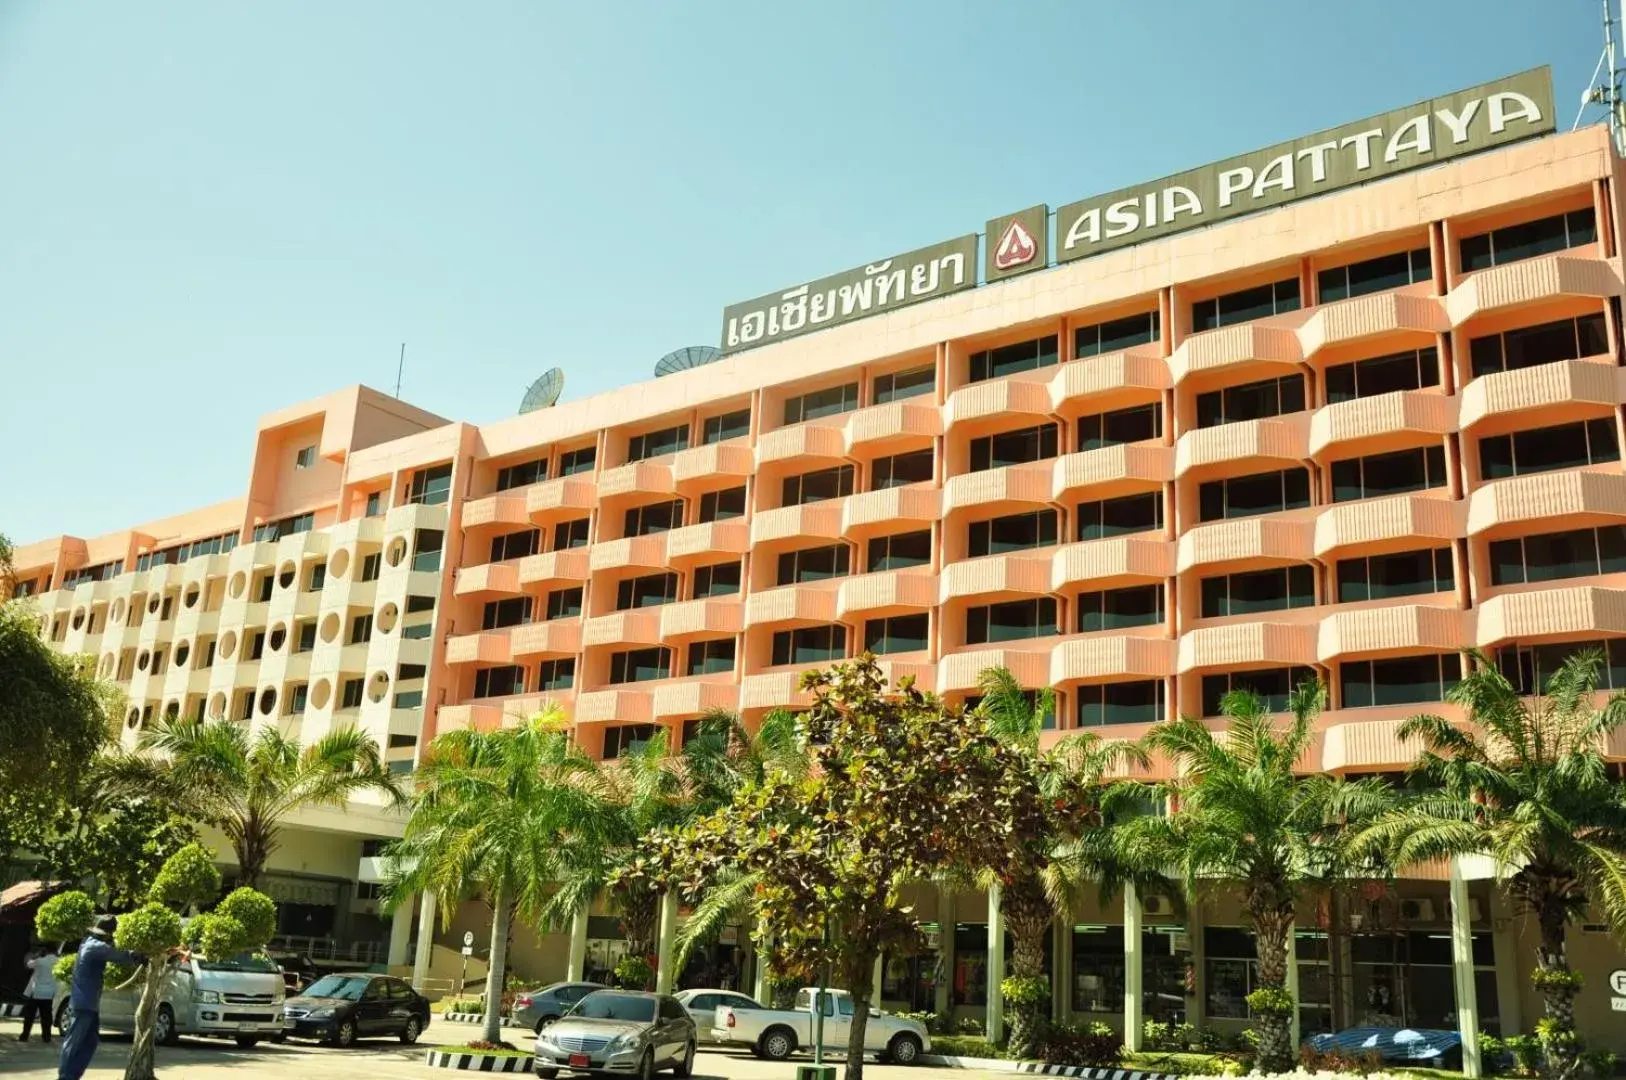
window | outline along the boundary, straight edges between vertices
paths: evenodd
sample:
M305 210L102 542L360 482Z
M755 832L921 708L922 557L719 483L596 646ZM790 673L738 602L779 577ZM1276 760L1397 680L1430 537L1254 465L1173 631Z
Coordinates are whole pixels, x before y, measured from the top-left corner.
M474 697L479 698L498 697L524 693L524 669L516 664L477 670L475 676Z
M383 508L382 504L383 492L375 491L367 494L364 515L368 517L378 516L382 512Z
M970 523L969 529L969 555L973 557L1052 546L1057 542L1057 511L1049 509Z
M315 464L317 448L314 444L300 448L295 454L294 469L299 470L307 470Z
M876 537L868 541L867 572L873 572L902 569L910 567L928 565L931 560L931 530L922 530L886 536Z
M1508 226L1475 236L1464 237L1460 243L1462 272L1470 272L1596 242L1597 236L1594 209L1588 208Z
M263 657L266 634L264 630L255 630L251 638L247 658L251 661L258 661ZM370 616L368 628L370 637L371 621Z
M680 498L639 507L630 508L625 512L624 525L624 536L631 537L661 533L683 526L683 504Z
M1333 502L1347 501L1428 489L1446 485L1443 445L1425 447L1332 462Z
M879 655L894 653L923 651L927 648L928 628L928 616L923 613L866 620L864 635L864 649Z
M751 413L747 408L707 418L703 422L702 445L709 445L732 439L749 436Z
M312 567L309 577L307 591L315 592L320 590L325 586L326 563L317 563Z
M850 549L847 545L838 544L787 552L779 554L777 584L782 585L795 584L847 576L850 572Z
M531 620L531 597L522 596L487 602L484 606L482 622L482 630L491 630L528 624Z
M1626 688L1626 639L1616 639L1531 646L1511 645L1497 651L1496 662L1501 672L1520 694L1545 693L1550 679L1570 655L1586 650L1595 650L1603 655L1603 663L1597 668L1599 690L1617 690Z
M308 699L308 684L299 683L289 686L287 694L287 715L302 715L306 710Z
M1025 689L1021 691L1021 696L1029 713L1037 710L1039 706L1037 698L1038 691L1034 689ZM1041 730L1054 730L1057 726L1053 708L1047 708L1040 717L1040 724ZM980 707L984 699L980 694L966 696L964 705L967 712Z
M1226 694L1232 691L1249 690L1264 699L1267 711L1280 712L1286 710L1288 694L1303 681L1315 681L1314 671L1306 666L1289 667L1203 675L1201 687L1201 707L1203 717L1221 716L1221 704Z
M359 708L363 700L364 686L364 679L358 677L347 679L343 682L339 709L348 709Z
M262 603L267 603L271 598L274 587L275 577L270 574L266 574L259 579L258 584L259 588L257 598L257 602Z
M1158 311L1154 310L1147 313L1074 329L1074 356L1078 358L1094 356L1123 350L1138 345L1156 342L1160 337L1160 317Z
M314 513L305 513L262 524L255 528L252 539L256 542L276 541L288 536L310 531L314 526Z
M782 488L782 506L804 505L852 494L854 481L854 466L843 465L784 478Z
M879 405L935 392L935 365L928 365L903 371L877 375L873 382L873 404Z
M1503 371L1510 371L1553 362L1606 354L1609 350L1604 316L1598 313L1525 327L1470 339L1470 354L1473 377Z
M411 476L408 498L408 504L431 505L438 505L446 503L449 497L452 467L450 463L416 471Z
M1162 433L1161 403L1154 403L1081 417L1078 422L1078 450L1084 451L1160 438Z
M530 485L545 479L547 470L547 458L539 458L533 460L502 468L498 471L495 490L499 492Z
M574 658L562 658L542 661L539 667L539 679L538 690L544 692L571 689L574 683Z
M1594 529L1590 528L1549 533L1492 542L1489 546L1492 585L1500 585L1547 581L1626 571L1626 526L1605 526Z
M205 641L200 649L200 660L197 666L201 669L212 668L216 655L217 643L215 639L211 638Z
M1448 591L1455 588L1451 548L1439 548L1352 559L1339 560L1336 566L1338 602L1345 603Z
M1199 520L1203 522L1256 515L1306 507L1310 506L1308 471L1302 468L1291 468L1277 472L1269 472L1206 482L1199 486Z
M308 652L315 648L317 624L313 621L300 624L297 629L297 636L294 652L299 653Z
M1506 435L1484 438L1479 441L1481 477L1489 480L1621 460L1613 416L1586 421L1519 431Z
M596 446L590 445L559 454L558 475L562 477L593 471L596 463Z
M1367 661L1347 662L1340 665L1340 693L1342 708L1352 708L1443 701L1445 692L1461 680L1460 656L1455 652Z
M870 490L876 491L918 483L929 482L933 479L934 467L934 453L930 448L876 459L872 465Z
M858 383L854 382L812 392L788 399L784 405L784 424L788 425L827 416L836 415L855 410L858 406Z
M434 611L437 603L436 597L432 595L408 595L405 611L409 614Z
M1339 267L1322 270L1318 273L1318 302L1325 303L1360 296L1430 280L1432 274L1430 248L1425 247L1378 257Z
M1000 467L1054 458L1058 451L1058 427L1055 423L972 439L970 447L970 472L977 472Z
M604 732L604 760L611 760L636 753L649 743L657 734L657 726L650 724L633 724L607 727Z
M1336 403L1398 391L1419 389L1440 384L1437 350L1433 346L1421 349L1332 366L1327 369L1325 379L1329 403Z
M1033 639L1057 634L1056 601L1049 596L1028 600L1014 601L969 608L966 614L966 644Z
M590 519L581 518L556 524L554 529L552 550L557 551L583 547L587 545Z
M677 598L678 576L674 573L664 573L623 580L617 584L617 610L622 611L668 604Z
M379 577L382 561L381 554L376 552L365 556L363 560L360 581L365 582L375 581Z
M701 496L698 523L705 523L742 517L745 512L746 488L742 486L705 493Z
M444 534L441 530L419 529L415 532L414 554L410 565L413 571L428 572L439 571L441 564L441 558L444 541Z
M1156 584L1085 593L1077 598L1077 631L1084 632L1121 629L1138 626L1159 624L1165 620L1164 589Z
M629 440L627 459L629 463L637 462L672 453L687 448L689 444L689 430L687 424L632 436Z
M689 643L686 674L691 676L733 672L735 664L736 645L734 637L716 639Z
M609 681L612 685L664 679L670 676L670 652L665 648L654 647L613 653L611 657L611 672Z
M1161 529L1163 525L1163 496L1155 492L1140 494L1080 504L1077 508L1077 540L1096 539Z
M1133 723L1154 723L1163 719L1165 712L1165 680L1152 680L1083 685L1076 687L1074 693L1077 700L1077 726L1081 728Z
M490 562L500 562L536 554L540 548L540 531L535 528L513 532L495 537L491 540Z
M1193 333L1241 323L1296 310L1300 307L1299 280L1295 277L1193 303L1192 313Z
M737 595L741 588L741 562L734 561L696 568L694 580L694 598L699 599L729 595Z
M403 663L397 666L397 682L421 680L426 676L427 669L426 665Z
M1054 366L1058 361L1058 339L1056 334L973 353L970 357L969 381L974 383L1015 373Z
M1197 422L1200 429L1236 422L1265 418L1302 411L1305 407L1304 381L1302 375L1293 375L1263 380L1197 395Z
M571 588L550 591L547 596L546 613L545 621L579 616L582 610L583 590L580 586Z
M1291 566L1201 579L1200 583L1201 601L1201 618L1211 618L1314 606L1315 602L1313 569L1308 565Z
M845 627L838 625L824 625L776 632L772 638L772 665L815 663L841 659L845 656Z

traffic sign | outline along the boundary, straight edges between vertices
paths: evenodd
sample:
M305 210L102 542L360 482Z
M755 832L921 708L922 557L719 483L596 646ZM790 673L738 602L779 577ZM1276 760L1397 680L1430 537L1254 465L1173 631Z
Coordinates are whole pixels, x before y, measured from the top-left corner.
M465 948L473 946L475 939L474 931L465 931L463 938L463 944Z
M1613 992L1617 995L1626 996L1626 969L1617 969L1610 974L1609 979L1609 984Z

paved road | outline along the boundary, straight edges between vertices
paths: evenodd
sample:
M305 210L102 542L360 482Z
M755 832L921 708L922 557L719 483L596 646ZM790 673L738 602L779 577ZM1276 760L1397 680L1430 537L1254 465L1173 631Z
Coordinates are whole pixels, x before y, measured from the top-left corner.
M222 1040L183 1040L179 1046L158 1048L157 1071L162 1080L257 1080L274 1077L306 1080L450 1080L454 1077L481 1075L431 1069L423 1064L427 1045L461 1043L480 1036L478 1027L436 1019L417 1046L407 1048L394 1039L367 1040L348 1052L308 1043L262 1044L248 1051ZM7 1080L55 1080L59 1042L47 1048L34 1041L19 1045L20 1021L13 1019L0 1020L0 1075ZM697 1080L791 1080L796 1062L770 1063L733 1051L699 1053L694 1070ZM866 1064L866 1080L931 1080L933 1072L943 1080L1010 1080L1010 1075L877 1065ZM130 1045L128 1037L106 1036L86 1080L121 1080ZM523 1048L530 1040L521 1031L505 1031L505 1038Z

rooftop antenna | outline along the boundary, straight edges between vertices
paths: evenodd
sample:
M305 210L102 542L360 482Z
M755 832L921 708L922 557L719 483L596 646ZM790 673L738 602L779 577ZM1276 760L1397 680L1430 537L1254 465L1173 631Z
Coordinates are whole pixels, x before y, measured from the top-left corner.
M398 361L398 369L394 395L399 401L404 361L405 342L400 345L400 353Z
M1583 93L1578 112L1570 130L1577 128L1588 106L1600 105L1608 109L1608 121L1618 155L1626 156L1626 105L1622 99L1620 71L1617 60L1614 32L1616 20L1612 7L1612 0L1600 0L1603 20L1604 47L1587 88ZM1606 78L1600 82L1600 75L1607 69Z

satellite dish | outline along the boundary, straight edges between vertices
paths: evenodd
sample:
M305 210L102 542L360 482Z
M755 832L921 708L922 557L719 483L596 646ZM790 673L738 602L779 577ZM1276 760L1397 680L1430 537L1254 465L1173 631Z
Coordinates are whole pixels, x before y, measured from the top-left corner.
M561 368L555 367L547 371L533 382L524 393L518 412L522 414L553 406L559 400L564 384L564 373Z
M709 364L722 358L721 350L716 347L707 345L692 345L675 350L662 357L655 365L654 372L656 378Z

